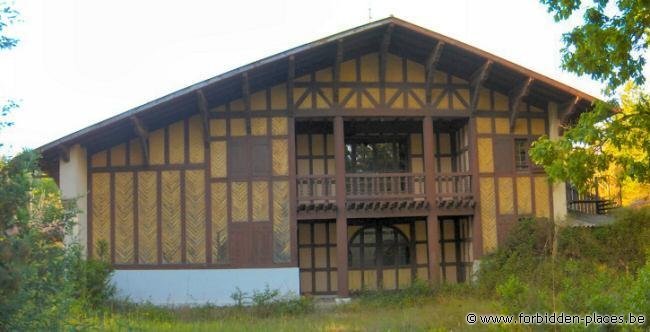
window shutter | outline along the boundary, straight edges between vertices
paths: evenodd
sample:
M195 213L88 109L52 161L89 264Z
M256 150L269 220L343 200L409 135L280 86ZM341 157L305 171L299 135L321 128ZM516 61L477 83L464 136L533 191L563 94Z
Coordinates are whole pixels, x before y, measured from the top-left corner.
M513 172L515 160L514 155L514 140L510 137L498 137L494 139L494 163L495 173L506 173L508 174Z

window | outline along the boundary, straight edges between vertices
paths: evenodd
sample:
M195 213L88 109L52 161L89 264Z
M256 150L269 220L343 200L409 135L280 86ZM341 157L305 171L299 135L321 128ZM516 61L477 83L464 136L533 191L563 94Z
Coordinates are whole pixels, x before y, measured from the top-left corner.
M351 142L346 142L346 169L350 172L374 172L378 173L393 172L405 172L408 168L406 139L401 137L392 139L386 138L381 139L355 140Z
M528 145L528 139L515 139L514 154L515 152L515 165L517 171L521 171L528 170L529 168Z
M375 267L380 265L384 267L409 265L411 262L410 244L408 240L398 229L388 226L367 226L356 232L350 241L348 257L349 266L353 268L370 267Z

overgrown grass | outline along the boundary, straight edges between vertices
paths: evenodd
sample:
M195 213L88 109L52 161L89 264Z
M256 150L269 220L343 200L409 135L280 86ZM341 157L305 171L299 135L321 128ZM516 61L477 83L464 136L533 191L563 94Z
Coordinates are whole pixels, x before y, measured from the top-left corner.
M464 321L467 312L490 313L500 312L501 308L497 302L476 297L470 288L463 286L449 286L430 288L424 283L416 283L412 287L399 291L363 292L347 304L335 306L314 306L313 300L305 297L288 301L273 302L261 305L221 307L211 306L168 308L144 304L117 303L114 307L101 313L86 316L83 323L76 327L93 326L101 330L117 331L122 330L179 331L310 331L315 330L336 331L385 330L401 331L428 330L463 330L468 327Z

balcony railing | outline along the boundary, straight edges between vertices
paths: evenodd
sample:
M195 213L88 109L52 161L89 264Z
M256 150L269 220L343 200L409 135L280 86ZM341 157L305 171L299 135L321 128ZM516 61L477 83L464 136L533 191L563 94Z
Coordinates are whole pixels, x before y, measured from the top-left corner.
M426 199L425 184L425 175L416 173L356 173L346 175L345 181L346 197L347 201L375 201L382 200L387 201L417 200L421 201ZM470 173L444 173L435 175L437 201L446 207L459 206L458 202L466 202L473 199ZM308 175L297 177L297 188L298 200L300 204L321 203L335 203L336 190L335 175Z

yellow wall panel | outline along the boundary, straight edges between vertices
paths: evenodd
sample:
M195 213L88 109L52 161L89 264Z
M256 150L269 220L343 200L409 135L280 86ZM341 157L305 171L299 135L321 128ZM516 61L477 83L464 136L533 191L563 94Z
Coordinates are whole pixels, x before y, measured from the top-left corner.
M384 269L382 272L383 281L383 285L382 285L384 290L389 290L396 289L397 286L396 273L395 269Z
M284 175L288 175L288 164L289 160L288 151L288 143L287 139L272 139L272 165L273 175L277 175L280 176Z
M479 99L477 105L477 109L484 110L491 110L491 101L490 90L483 88L482 87L479 93Z
M547 178L544 176L538 176L534 178L535 198L535 214L537 217L541 217L550 218L550 205L549 184Z
M356 270L354 271L348 271L348 286L349 290L353 291L357 290L361 290L362 286L361 271Z
M228 250L227 207L228 203L227 196L227 183L211 183L211 201L212 243L211 241L212 258L213 262L220 263L226 263L228 259Z
M379 82L379 61L377 53L373 53L361 57L361 67L360 65L361 73L361 82Z
M513 182L512 178L508 177L499 177L498 180L499 202L499 214L513 214L514 212Z
M264 181L253 181L252 186L252 215L253 213L252 220L255 221L269 221L269 193L268 182Z
M231 198L232 196L231 208L232 222L244 222L249 220L248 209L248 182L231 182Z
M421 154L423 153L422 146L422 134L411 134L410 137L410 149L411 154Z
M91 211L92 221L92 228L93 257L99 257L97 251L98 243L103 242L107 243L107 250L106 254L110 256L110 232L111 206L110 183L110 173L93 173L91 176L92 213Z
M465 110L468 108L463 102L458 96L457 94L452 92L452 109L457 110Z
M254 136L263 136L267 134L267 118L252 118L251 121L251 134Z
M250 97L251 110L256 111L260 111L265 110L267 109L266 100L266 90L262 90L251 94Z
M493 159L493 153L492 138L478 138L477 143L479 155L479 172L483 173L484 172L494 172Z
M320 70L315 73L315 80L319 82L331 82L333 78L333 76L332 67Z
M230 122L230 135L236 137L245 136L247 133L246 128L246 124L245 119L231 119Z
M410 60L407 60L407 81L409 82L424 83L425 79L425 73L424 66L420 64Z
M231 102L230 103L230 110L233 111L244 111L245 109L245 105L242 99L238 99Z
M493 93L494 101L494 110L499 111L508 111L509 109L509 98L506 96L502 94L495 92Z
M273 261L276 263L285 263L289 262L291 258L290 247L290 226L289 203L289 182L285 181L274 181L273 184Z
M91 157L91 167L106 167L107 165L107 151L105 150L93 154Z
M386 82L403 82L402 58L389 53L386 60Z
M125 166L126 164L126 145L124 144L120 144L110 149L111 157L111 166Z
M164 137L164 129L159 129L150 133L149 138L149 155L150 161L148 162L152 165L157 165L164 164L165 160Z
M224 119L210 119L210 132L211 136L219 137L223 137L226 136L226 120Z
M211 173L211 177L227 177L227 143L224 141L210 141Z
M543 135L546 133L546 129L545 120L543 119L531 119L531 134L534 135Z
M513 133L519 135L528 135L528 123L527 119L520 118L515 120L515 124L514 128Z
M327 291L327 275L328 273L324 271L319 271L315 272L315 279L316 283L315 284L315 288L316 292L323 292Z
M271 88L271 109L276 110L282 110L287 109L287 94L286 87L283 83L282 85L275 86Z
M344 82L347 82L356 81L357 76L356 73L356 60L352 59L344 62L340 64L340 80Z
M480 177L480 209L482 230L483 250L487 253L493 251L497 246L497 234L496 215L495 192L494 179L491 177Z
M129 164L132 166L142 165L143 161L143 157L142 150L139 137L135 139L131 140L129 144Z
M298 156L308 156L310 152L309 143L309 135L303 134L298 134L300 135L296 135L296 151Z
M509 119L507 118L494 118L495 124L495 129L497 134L510 134L510 128Z
M300 272L300 288L301 292L311 293L313 289L312 280L312 272Z
M311 135L311 144L312 150L311 152L313 156L323 156L325 151L325 143L324 136L321 134L314 134L316 135Z
M204 162L205 146L204 136L204 132L202 122L203 121L200 115L196 115L189 118L189 162L194 163L200 163Z
M272 135L286 135L288 132L288 119L284 117L273 117L271 120L271 131Z
M363 279L364 277L363 285L365 289L372 290L376 290L378 286L377 283L377 274L376 270L364 270L363 273Z
M162 235L162 253L163 263L181 263L181 223L180 202L181 197L180 192L180 171L161 171L161 213Z
M525 176L517 177L516 181L517 199L518 214L521 215L532 214L531 184L530 178Z
M294 88L293 91L294 91L293 96L293 101L295 105L295 107L299 109L303 109L310 108L311 106L311 95L310 91L305 88ZM303 96L306 95L305 99Z
M169 147L169 162L172 164L181 164L185 162L184 131L184 121L180 121L170 125L168 131L169 139L168 137Z
M477 117L476 120L477 132L480 134L487 134L492 133L492 118L482 117Z
M419 267L421 268L417 268L417 278L418 280L427 281L428 279L428 268L424 267Z
M404 288L410 285L411 284L412 272L410 268L400 268L398 271L398 284L400 288Z
M206 213L205 198L206 194L205 189L205 176L203 170L187 170L185 173L185 242L186 256L188 263L206 263Z
M130 264L134 263L134 254L135 250L134 245L134 188L133 173L129 172L116 172L115 177L115 260L116 264Z
M157 194L158 190L157 183L157 173L153 171L146 171L144 172L138 172L138 236L138 255L139 263L148 264L152 264L157 263L158 249L158 225Z

